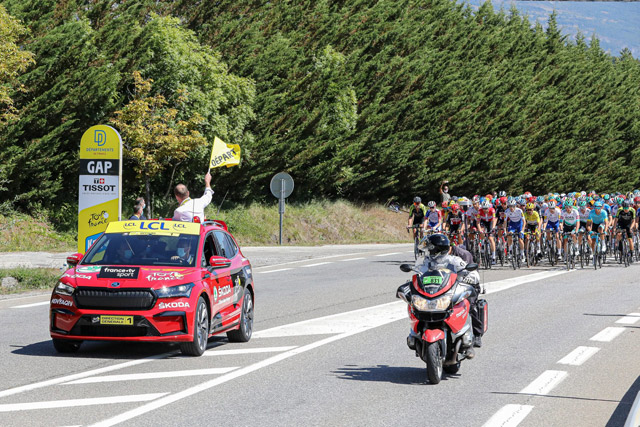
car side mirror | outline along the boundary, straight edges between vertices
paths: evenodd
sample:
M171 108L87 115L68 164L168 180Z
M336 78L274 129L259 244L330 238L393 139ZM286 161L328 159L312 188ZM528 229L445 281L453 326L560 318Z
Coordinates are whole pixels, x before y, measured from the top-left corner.
M474 263L470 263L466 265L465 269L468 271L474 271L478 269L479 268L478 264Z
M74 267L78 264L83 257L83 254L79 253L76 253L67 257L66 261L69 266Z
M400 270L404 272L409 272L413 271L413 267L409 264L401 264L400 266Z
M215 269L228 267L231 265L231 261L227 258L219 256L214 256L210 257L209 262L210 267Z

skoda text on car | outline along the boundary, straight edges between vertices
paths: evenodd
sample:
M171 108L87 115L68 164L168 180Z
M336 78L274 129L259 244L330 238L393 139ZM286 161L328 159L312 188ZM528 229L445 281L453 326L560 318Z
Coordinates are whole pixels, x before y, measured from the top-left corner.
M206 221L202 224L172 221L151 220L147 221L123 221L111 223L85 255L77 254L70 256L67 261L72 267L64 273L52 294L50 305L50 332L54 347L61 352L75 352L84 340L178 342L183 353L199 356L206 350L208 337L225 331L230 341L245 342L250 339L253 326L254 287L250 262L243 255L235 240L227 231L226 224L220 221Z

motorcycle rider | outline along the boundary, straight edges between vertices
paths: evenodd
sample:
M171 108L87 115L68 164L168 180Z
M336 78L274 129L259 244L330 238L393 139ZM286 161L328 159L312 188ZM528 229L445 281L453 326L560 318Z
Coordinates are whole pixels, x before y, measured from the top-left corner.
M470 311L474 336L473 347L482 347L481 337L483 333L483 329L477 304L478 295L485 292L484 286L480 282L478 271L469 271L465 270L467 263L461 257L451 254L451 247L450 242L447 236L443 234L434 234L425 238L424 241L427 256L424 257L423 265L417 266L422 273L439 268L446 268L456 273L462 278L462 282L466 284L472 285L475 292L469 297ZM409 348L415 339L410 332L408 340Z

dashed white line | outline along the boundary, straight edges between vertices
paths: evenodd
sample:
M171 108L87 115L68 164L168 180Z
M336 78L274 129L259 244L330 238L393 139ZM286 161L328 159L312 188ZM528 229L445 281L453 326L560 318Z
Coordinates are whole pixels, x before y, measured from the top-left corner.
M305 268L319 266L321 265L332 264L332 262L319 262L321 263L317 263L306 265L300 266Z
M520 394L546 395L548 393L557 385L567 377L568 373L564 371L559 371L549 370L542 373L542 374L526 387L520 391Z
M358 257L356 258L352 258L341 260L341 262L353 261L358 260L363 260L367 258L363 257Z
M208 350L202 355L207 356L237 355L246 354L254 354L274 352L281 352L290 350L298 346L283 346L281 347L272 347L254 348L240 349L218 350Z
M487 294L498 292L530 282L546 279L558 275L567 273L566 269L556 271L547 271L503 280L485 283L486 291Z
M121 403L140 402L145 402L155 400L170 393L152 393L150 394L130 395L106 397L78 399L22 403L8 404L4 404L0 405L0 412L7 412L31 410L71 407L98 405Z
M581 365L592 356L597 353L600 349L596 347L579 346L574 350L556 363L577 366Z
M534 406L526 405L508 404L502 408L487 421L482 427L515 427L530 413Z
M285 271L292 270L292 268L283 268L281 269L272 270L268 271L265 271L255 272L261 274L266 274L270 273L279 272Z
M615 322L615 323L620 324L632 325L640 321L640 313L631 313L623 317Z
M394 252L392 253L378 254L374 256L378 257L383 257L388 256L401 254L401 252Z
M15 306L9 307L12 308L16 309L23 308L27 308L32 307L49 304L51 302L49 301L44 301L46 302L41 302L29 304L27 304Z
M199 369L175 371L142 373L115 375L90 377L65 383L64 385L98 383L123 381L138 380L143 380L163 378L172 378L194 376L216 375L225 374L233 370L238 369L238 367L225 367L223 368L217 368Z
M608 327L603 330L589 339L592 341L607 342L613 341L612 340L625 331L625 328L621 327Z

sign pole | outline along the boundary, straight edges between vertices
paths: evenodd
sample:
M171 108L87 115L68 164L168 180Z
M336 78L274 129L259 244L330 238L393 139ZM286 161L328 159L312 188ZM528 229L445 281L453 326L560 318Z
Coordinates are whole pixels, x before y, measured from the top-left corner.
M279 204L279 245L282 245L283 225L283 216L285 212L285 199L290 196L293 190L294 186L293 180L289 174L282 172L277 174L271 179L270 186L270 190L274 197L278 198Z
M283 178L281 181L281 189L279 201L279 214L280 218L279 225L279 244L282 245L283 223L283 215L285 211L285 181Z

